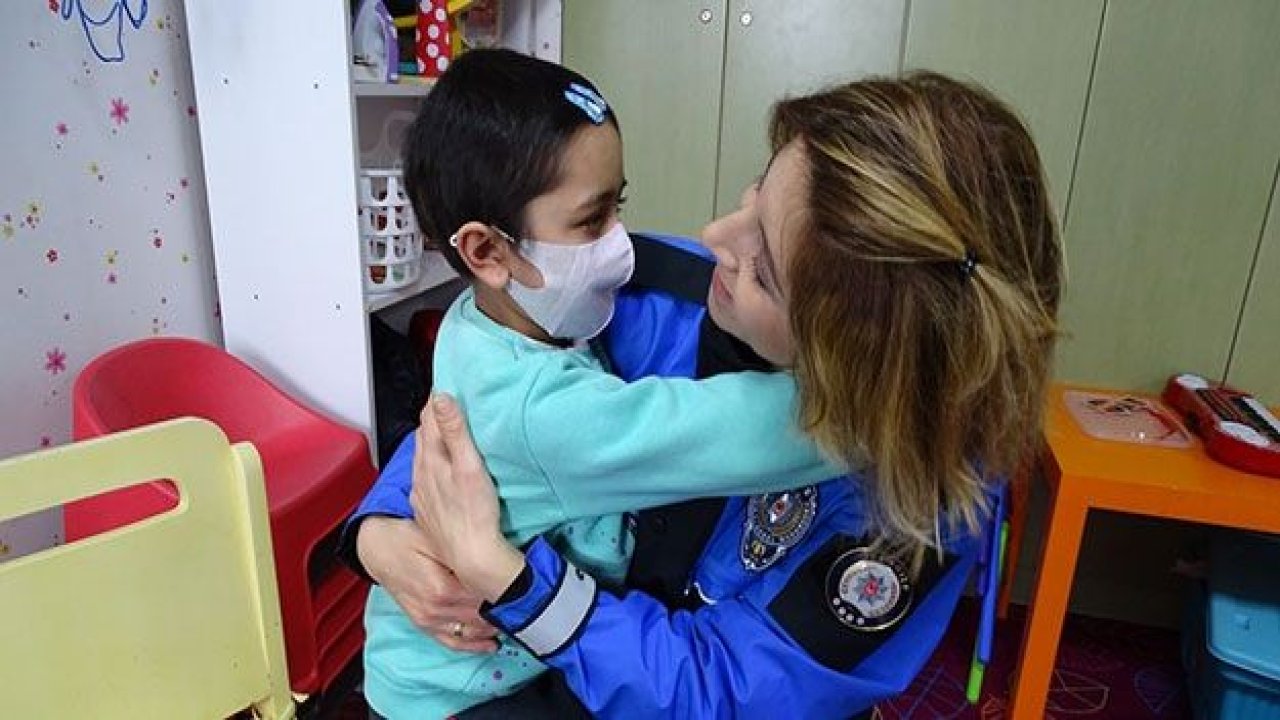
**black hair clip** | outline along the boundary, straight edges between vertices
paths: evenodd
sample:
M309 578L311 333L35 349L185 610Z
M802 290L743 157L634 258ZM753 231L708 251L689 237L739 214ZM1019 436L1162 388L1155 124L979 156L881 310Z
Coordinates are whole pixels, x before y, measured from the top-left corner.
M975 253L970 249L966 249L965 255L963 259L959 261L961 275L963 279L967 280L971 279L976 271L978 263L978 259Z

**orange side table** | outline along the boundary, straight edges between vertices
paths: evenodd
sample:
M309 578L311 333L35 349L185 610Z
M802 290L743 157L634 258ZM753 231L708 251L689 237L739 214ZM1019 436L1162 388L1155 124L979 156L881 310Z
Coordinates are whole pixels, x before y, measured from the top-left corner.
M1046 415L1046 451L1041 465L1051 488L1050 515L1011 702L1013 720L1042 720L1085 523L1090 510L1105 510L1267 532L1280 533L1280 480L1237 471L1210 459L1199 444L1181 449L1099 440L1083 433L1063 402L1066 390L1092 390L1056 384L1051 390Z

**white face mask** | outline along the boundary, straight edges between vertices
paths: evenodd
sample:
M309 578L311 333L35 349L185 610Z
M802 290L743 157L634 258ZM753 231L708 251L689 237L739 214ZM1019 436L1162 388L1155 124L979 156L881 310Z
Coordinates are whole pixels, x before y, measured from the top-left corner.
M540 271L545 284L538 288L526 287L513 279L508 285L507 292L532 320L553 337L578 341L592 339L601 332L612 318L617 290L630 279L634 268L634 252L626 228L619 221L600 239L584 244L564 245L526 239L520 243L520 253Z

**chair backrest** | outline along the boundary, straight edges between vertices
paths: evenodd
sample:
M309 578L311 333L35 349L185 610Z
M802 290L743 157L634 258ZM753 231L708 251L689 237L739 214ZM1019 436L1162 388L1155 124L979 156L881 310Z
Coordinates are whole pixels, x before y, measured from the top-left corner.
M251 706L266 718L293 718L261 465L256 452L247 442L232 446L216 425L189 417L0 462L0 523L76 499L143 482L168 478L181 496L177 506L163 514L87 539L0 564L0 718L222 718Z
M234 442L249 439L260 441L267 435L308 419L313 415L239 359L217 347L201 341L182 338L155 338L128 343L102 354L89 363L78 376L73 391L74 430L77 438L91 437L184 416L199 417L215 421Z

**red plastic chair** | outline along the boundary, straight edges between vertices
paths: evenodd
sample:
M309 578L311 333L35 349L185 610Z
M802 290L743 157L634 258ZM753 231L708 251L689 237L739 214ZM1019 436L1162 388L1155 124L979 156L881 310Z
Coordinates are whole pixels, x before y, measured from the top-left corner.
M73 400L73 432L77 441L185 415L205 418L220 426L232 442L251 441L260 453L263 463L291 686L295 692L310 693L325 689L360 649L364 641L362 615L368 584L336 560L331 544L345 517L356 507L376 475L364 435L328 419L293 400L235 357L213 346L191 339L151 339L120 346L93 360L76 379ZM166 484L154 483L74 502L63 509L67 541L94 535L158 513L177 501Z

